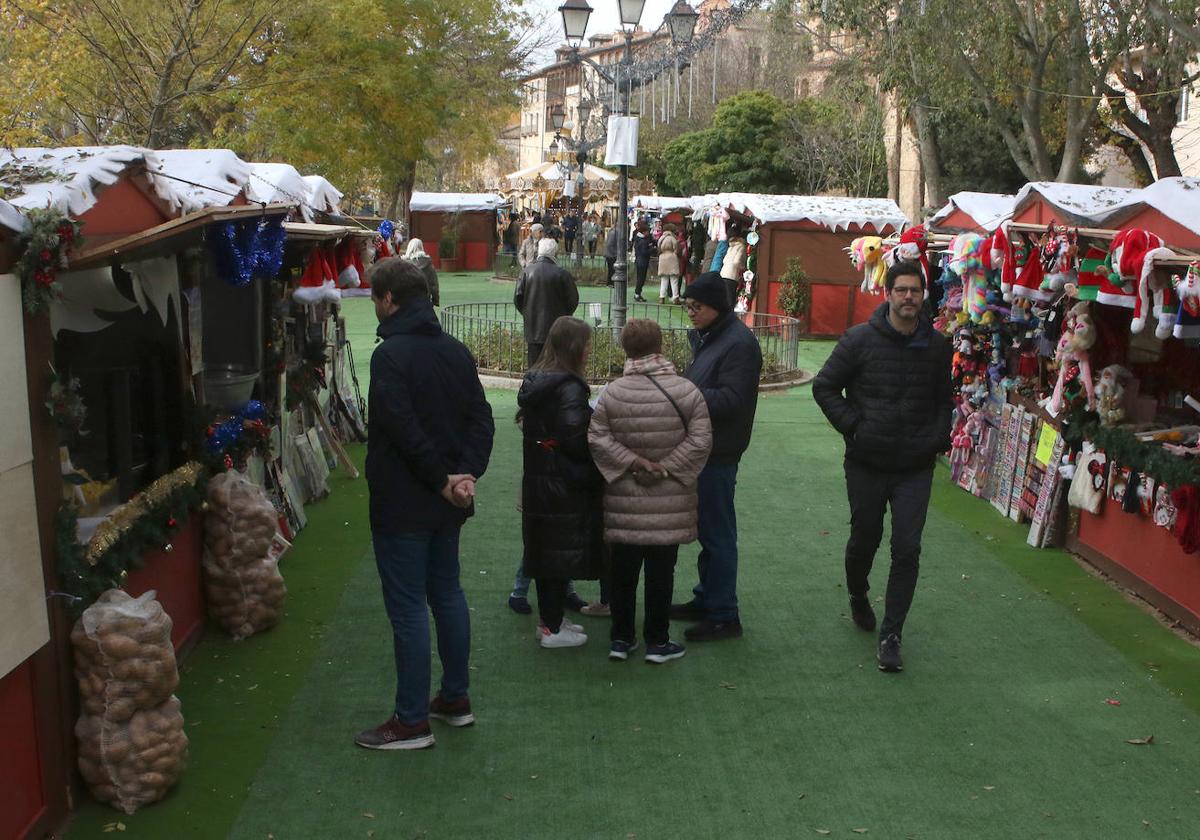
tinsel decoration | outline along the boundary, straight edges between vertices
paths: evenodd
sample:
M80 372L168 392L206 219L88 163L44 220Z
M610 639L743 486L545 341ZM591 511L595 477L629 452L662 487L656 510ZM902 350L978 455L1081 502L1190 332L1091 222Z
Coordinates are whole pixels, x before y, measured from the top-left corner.
M71 503L63 503L56 516L56 547L64 591L78 598L72 605L80 613L107 589L118 587L125 581L129 570L140 568L147 553L161 550L171 544L179 523L186 521L191 512L204 502L208 473L202 464L191 462L157 480L116 511L100 525L86 546L77 542L78 509Z
M82 225L54 208L27 210L26 215L30 227L21 235L20 244L23 250L14 270L21 280L23 305L26 312L32 315L47 310L51 303L61 296L61 287L57 278L58 271L67 267L70 256L82 241L79 231Z
M238 413L219 420L214 414L204 428L204 452L207 466L213 472L236 467L242 470L250 456L256 454L269 461L270 455L270 430L266 406L259 400L250 400Z
M208 239L218 274L231 285L242 288L247 285L256 277L271 279L278 274L282 265L286 232L282 228L282 217L262 217L255 219L220 223L213 226Z
M1160 444L1141 441L1131 433L1119 427L1105 427L1100 424L1098 414L1079 406L1069 413L1064 421L1063 434L1067 442L1077 450L1084 440L1090 441L1100 450L1106 453L1109 459L1138 473L1151 476L1155 481L1173 487L1188 485L1200 485L1200 462L1168 452Z

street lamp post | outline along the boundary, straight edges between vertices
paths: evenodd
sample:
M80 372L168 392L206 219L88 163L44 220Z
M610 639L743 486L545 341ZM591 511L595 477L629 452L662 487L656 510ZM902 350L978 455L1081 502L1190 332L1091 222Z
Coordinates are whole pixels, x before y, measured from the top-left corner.
M632 43L634 31L642 15L646 0L618 0L620 19L624 41L624 52L615 74L611 74L601 65L581 55L579 51L592 9L586 0L565 0L560 8L566 39L573 48L571 60L576 63L587 63L601 78L618 89L620 116L629 116L630 96L632 84L642 85L653 77L635 77L633 73ZM613 326L619 329L625 325L627 310L628 195L628 165L620 165L618 225L619 250L613 273L614 284L612 310ZM680 46L691 41L699 15L683 0L678 0L666 17L673 45Z

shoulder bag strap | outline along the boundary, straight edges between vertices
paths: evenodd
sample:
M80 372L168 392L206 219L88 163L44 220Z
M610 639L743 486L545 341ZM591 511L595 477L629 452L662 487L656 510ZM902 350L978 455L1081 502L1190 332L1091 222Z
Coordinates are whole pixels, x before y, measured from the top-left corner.
M642 374L665 396L679 417L686 433L688 429L687 419L677 403L660 383L654 377L647 374Z

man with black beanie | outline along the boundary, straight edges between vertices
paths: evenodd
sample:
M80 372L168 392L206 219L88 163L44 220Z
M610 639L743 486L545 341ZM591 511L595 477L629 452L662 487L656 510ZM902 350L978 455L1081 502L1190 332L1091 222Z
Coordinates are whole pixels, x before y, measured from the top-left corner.
M696 278L684 291L687 312L694 328L688 334L694 358L685 375L703 393L711 420L713 441L710 457L698 480L698 534L701 550L698 559L699 580L692 601L672 606L672 618L698 621L684 632L687 640L695 642L741 637L742 631L736 593L738 554L734 493L739 460L750 441L757 400L757 390L762 364L761 348L755 336L733 313L725 282L719 272L707 271Z

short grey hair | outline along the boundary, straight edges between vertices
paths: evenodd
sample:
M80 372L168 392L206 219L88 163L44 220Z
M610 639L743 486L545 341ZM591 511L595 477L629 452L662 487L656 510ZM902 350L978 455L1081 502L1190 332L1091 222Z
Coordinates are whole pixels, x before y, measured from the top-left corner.
M556 256L558 248L558 244L556 240L550 237L546 237L539 241L538 246L538 257L552 257Z

